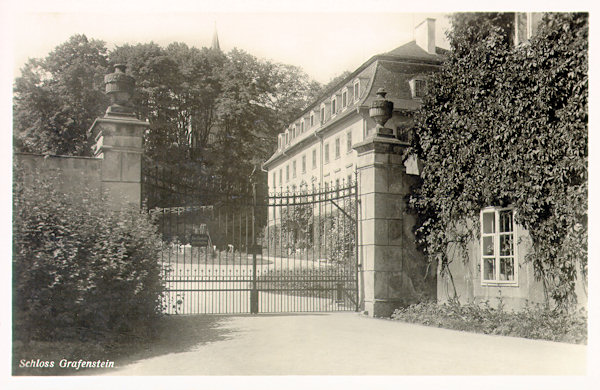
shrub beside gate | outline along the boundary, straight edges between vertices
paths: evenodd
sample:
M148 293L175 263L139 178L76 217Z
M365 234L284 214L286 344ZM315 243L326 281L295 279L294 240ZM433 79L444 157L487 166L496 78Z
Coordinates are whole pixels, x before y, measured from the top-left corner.
M13 199L13 317L15 339L24 341L35 340L93 340L110 342L123 339L129 336L144 337L152 328L161 311L160 298L163 289L160 277L160 266L158 260L160 239L149 216L137 210L119 211L108 210L101 195L83 189L76 195L62 193L56 189L51 179L39 179L39 175L34 175L33 181L15 180Z

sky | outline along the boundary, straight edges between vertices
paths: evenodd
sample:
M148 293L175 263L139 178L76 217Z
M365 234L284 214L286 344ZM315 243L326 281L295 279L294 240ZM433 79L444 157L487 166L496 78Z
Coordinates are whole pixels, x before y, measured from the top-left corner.
M265 60L300 66L310 77L324 84L344 71L353 71L373 55L389 51L413 39L414 26L428 17L436 18L436 42L438 46L448 48L445 32L450 25L445 13L353 12L332 12L318 13L307 9L273 12L258 11L244 12L232 12L236 9L209 11L193 10L186 13L170 10L166 12L138 12L126 11L112 14L105 11L91 8L78 11L68 10L61 12L18 12L14 18L13 76L18 76L27 58L43 58L56 46L66 41L74 34L84 34L88 37L105 41L109 49L128 43L133 44L153 41L163 46L173 42L182 42L195 47L210 46L215 25L222 50L227 52L236 47Z

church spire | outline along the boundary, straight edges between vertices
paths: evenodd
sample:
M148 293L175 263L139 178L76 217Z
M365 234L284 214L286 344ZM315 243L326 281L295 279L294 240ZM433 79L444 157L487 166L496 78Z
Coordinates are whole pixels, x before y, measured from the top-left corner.
M213 35L211 48L218 51L221 51L220 48L219 42L216 25L216 23L215 21L214 27L214 31Z

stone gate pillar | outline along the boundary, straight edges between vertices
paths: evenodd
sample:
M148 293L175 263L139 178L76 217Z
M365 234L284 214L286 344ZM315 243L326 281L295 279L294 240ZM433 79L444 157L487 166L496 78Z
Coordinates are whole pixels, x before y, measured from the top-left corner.
M102 118L96 118L89 131L95 136L94 156L103 159L101 177L103 190L107 192L109 203L115 209L131 206L141 207L141 179L143 144L143 134L148 127L148 123L137 118L130 101L133 92L134 82L133 78L125 74L125 65L116 64L114 73L105 76L106 92L111 100L111 104Z
M375 134L354 146L358 154L358 173L360 206L359 237L359 257L361 268L359 275L361 302L366 312L371 316L390 316L396 308L415 302L424 295L433 293L422 282L426 270L424 257L416 248L413 230L415 218L407 212L407 198L412 186L418 178L407 174L404 162L404 154L409 144L396 138L391 130L382 126L391 116L392 110L391 102L385 101L385 91L380 90L380 99L374 101L369 114L378 123Z

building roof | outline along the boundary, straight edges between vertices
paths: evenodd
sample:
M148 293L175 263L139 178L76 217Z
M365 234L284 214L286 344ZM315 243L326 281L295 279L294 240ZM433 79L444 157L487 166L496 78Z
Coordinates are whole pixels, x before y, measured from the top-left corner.
M447 50L436 46L436 54L430 54L419 46L417 44L415 40L413 40L390 51L384 54L385 55L399 56L400 57L417 59L430 60L439 60L441 55L442 56L448 53Z
M357 101L353 99L348 106L350 110L327 120L318 128L310 133L316 132L320 133L354 112L361 107L367 107L375 97L374 91L382 87L388 92L387 99L394 102L394 110L417 110L420 106L420 102L411 98L410 92L400 86L407 83L417 73L421 73L424 66L438 67L442 63L444 56L448 51L442 48L436 47L436 54L431 54L417 45L415 41L411 41L394 49L389 52L373 56L345 78L325 91L303 111L293 123L303 118L312 110L318 110L321 103L328 101L335 92L351 84L353 80L363 79L365 83L360 86L366 93L361 93L361 98ZM276 151L262 166L267 166L285 154L285 150L289 148L294 149L305 141L311 138L308 133L298 137L288 146ZM421 68L416 71L415 67Z

